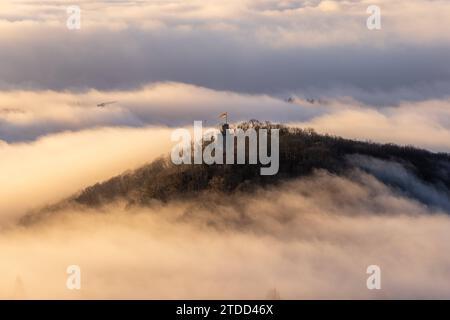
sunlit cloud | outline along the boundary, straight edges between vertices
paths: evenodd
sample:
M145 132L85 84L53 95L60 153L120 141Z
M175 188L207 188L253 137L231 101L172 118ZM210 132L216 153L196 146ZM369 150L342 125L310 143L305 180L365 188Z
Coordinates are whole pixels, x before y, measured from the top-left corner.
M278 190L262 191L252 196L224 198L221 205L210 211L200 204L208 200L176 202L144 208L123 209L119 203L101 209L91 210L69 209L35 225L4 230L0 236L0 255L2 259L0 282L0 298L53 298L76 299L82 298L221 299L265 299L275 287L282 299L319 298L367 298L372 299L449 297L450 259L448 255L450 219L447 215L435 212L431 215L426 208L394 193L371 177L360 173L355 180L319 173L305 180L300 180L281 186ZM367 266L375 263L384 269L382 291L369 291L365 286ZM75 263L82 268L82 291L72 291L65 289L66 267ZM210 227L212 223L220 228ZM239 222L245 218L246 224Z
M65 132L41 138L31 143L0 144L0 188L1 192L0 203L0 222L11 221L23 215L29 210L57 202L94 183L105 180L126 170L138 167L170 151L170 130L162 128L99 128L75 132Z

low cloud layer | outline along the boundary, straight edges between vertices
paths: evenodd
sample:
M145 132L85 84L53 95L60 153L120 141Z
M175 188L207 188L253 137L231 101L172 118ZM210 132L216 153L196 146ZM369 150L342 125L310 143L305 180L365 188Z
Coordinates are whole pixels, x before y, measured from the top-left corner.
M92 184L105 180L126 170L132 169L149 162L170 150L170 130L162 128L100 128L74 132L66 132L45 137L31 143L0 144L0 188L1 192L0 203L0 223L19 217L29 210L59 201Z
M287 103L280 99L264 95L246 95L223 91L219 91L178 83L161 83L156 85L149 85L139 89L126 91L101 91L91 90L85 93L44 91L22 91L0 92L0 139L8 141L32 140L36 137L50 133L65 130L76 130L101 126L125 126L138 127L149 125L183 126L192 124L194 120L204 120L206 125L217 125L219 121L218 114L228 110L232 121L247 120L254 118L263 120L268 119L285 122L291 119L305 120L320 112L321 108L301 108ZM117 100L119 102L102 108L95 107L99 102Z
M448 152L450 137L450 115L449 110L450 100L432 100L416 103L404 102L397 106L378 109L366 105L356 104L350 101L342 101L335 103L333 107L320 115L305 122L293 123L293 125L311 127L322 133L328 133L359 140L370 140L383 143L392 143L422 147L437 152Z
M17 227L3 231L0 237L0 255L3 262L0 267L0 297L25 298L236 298L266 299L275 287L282 299L311 298L450 298L448 283L450 279L449 237L450 219L446 214L430 211L422 205L393 192L374 178L356 171L352 178L339 178L318 171L313 177L289 183L276 190L262 191L253 196L226 198L215 204L204 201L176 202L150 208L121 209L119 204L100 209L81 212L77 209L61 212L49 219L28 227ZM371 291L366 288L366 267L373 264L380 265L382 272L382 291ZM82 273L82 291L70 291L65 286L67 265L80 265Z
M0 92L0 139L8 142L31 141L48 134L71 130L75 131L100 127L124 126L137 128L150 125L175 127L192 125L194 120L204 120L205 126L218 126L218 115L227 110L231 122L247 121L251 119L268 120L313 128L320 132L338 135L350 138L412 145L436 151L450 151L450 99L433 99L419 102L405 101L398 104L381 107L371 104L361 103L348 96L316 97L313 104L307 101L311 97L307 95L294 95L295 99L294 103L287 103L283 97L241 94L228 91L219 91L178 83L158 83L137 89L120 91L104 91L90 90L85 92L29 91L24 90ZM99 102L117 100L119 102L102 108L95 107Z

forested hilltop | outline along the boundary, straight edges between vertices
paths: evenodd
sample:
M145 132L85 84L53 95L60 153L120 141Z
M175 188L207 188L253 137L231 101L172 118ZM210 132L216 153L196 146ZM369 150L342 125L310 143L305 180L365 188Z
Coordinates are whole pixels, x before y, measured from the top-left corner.
M275 184L281 181L308 175L315 169L323 169L333 174L342 175L359 165L356 161L349 161L349 157L357 155L396 163L427 185L434 185L448 195L447 191L450 187L450 156L446 154L438 154L412 147L351 140L334 136L317 134L311 129L302 129L253 120L238 125L239 128L272 129L279 129L280 143L279 173L272 176L260 176L260 165L173 165L168 156L159 159L134 171L128 172L87 188L69 200L73 203L89 206L98 206L120 199L124 199L130 204L145 205L154 200L167 201L174 198L191 197L202 191L226 193L243 192L251 192L256 188ZM406 187L401 183L394 187Z

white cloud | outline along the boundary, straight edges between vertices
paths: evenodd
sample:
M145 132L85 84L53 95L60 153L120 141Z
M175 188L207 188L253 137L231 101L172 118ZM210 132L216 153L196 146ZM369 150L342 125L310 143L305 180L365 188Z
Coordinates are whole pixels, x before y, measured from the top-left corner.
M205 299L264 299L272 288L277 289L282 299L345 298L389 299L450 298L450 276L449 239L450 217L437 213L431 214L425 207L395 194L371 177L360 174L355 181L319 173L312 177L292 182L274 190L261 191L252 196L224 198L219 206L205 206L207 200L175 202L149 208L136 208L125 210L118 204L95 210L58 212L55 216L35 225L4 230L0 236L0 297L86 299L98 298ZM82 268L82 291L70 291L65 288L67 266L75 263ZM366 267L372 264L380 265L382 272L382 291L371 291L366 288Z
M406 102L394 107L377 108L361 105L353 105L348 101L344 103L337 103L326 112L319 116L295 125L315 128L318 132L327 133L359 140L371 140L377 142L417 146L435 151L450 152L450 100L430 100L416 103Z
M161 155L168 153L171 145L170 136L170 130L155 128L99 128L76 132L65 132L41 138L31 143L0 144L0 188L2 195L0 199L1 222L19 217L31 209L54 203L77 192L83 188L100 181L105 180L126 170L135 168L151 161Z
M286 103L282 98L265 95L254 95L242 94L226 91L220 91L179 83L160 83L153 85L148 85L138 89L109 91L90 90L85 92L31 91L0 91L0 138L6 141L17 141L32 140L44 135L69 130L78 130L92 128L99 126L123 126L140 127L148 125L164 125L172 127L191 125L194 120L204 120L206 126L217 126L219 121L218 115L225 111L229 112L230 121L236 122L254 119L288 123L298 126L315 128L319 132L338 135L350 138L400 144L408 144L436 151L450 151L450 99L431 99L423 101L405 101L398 104L381 107L356 101L352 98L333 95L315 100L314 105L307 102L306 97L297 96L294 104ZM95 107L99 102L117 100L117 103L101 108Z

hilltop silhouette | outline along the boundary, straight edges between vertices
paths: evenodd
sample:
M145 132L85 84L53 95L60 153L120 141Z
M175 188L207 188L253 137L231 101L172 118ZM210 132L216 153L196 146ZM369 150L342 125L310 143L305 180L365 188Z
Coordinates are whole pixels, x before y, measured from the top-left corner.
M271 176L260 176L259 165L216 165L199 164L195 165L173 165L168 156L160 158L136 170L126 172L110 179L87 188L62 203L46 208L48 211L68 203L91 207L101 206L116 200L124 200L130 205L150 205L154 200L165 201L179 198L194 197L200 192L211 192L228 194L238 192L251 192L257 188L271 186L283 181L308 175L318 168L337 175L343 175L359 166L356 162L347 160L353 155L364 156L385 161L390 161L400 165L424 185L437 187L447 198L450 187L450 155L442 153L438 154L412 147L351 140L329 135L318 134L311 129L292 128L277 124L253 120L237 125L241 129L279 128L280 142L280 164L278 174ZM408 184L390 181L388 175L384 182L408 192Z

